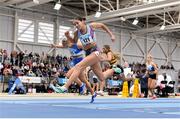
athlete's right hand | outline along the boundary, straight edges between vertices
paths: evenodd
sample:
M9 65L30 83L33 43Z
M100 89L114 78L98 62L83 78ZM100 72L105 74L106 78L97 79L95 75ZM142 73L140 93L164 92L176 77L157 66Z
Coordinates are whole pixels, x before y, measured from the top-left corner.
M65 34L66 37L69 37L70 35L69 31L66 31Z

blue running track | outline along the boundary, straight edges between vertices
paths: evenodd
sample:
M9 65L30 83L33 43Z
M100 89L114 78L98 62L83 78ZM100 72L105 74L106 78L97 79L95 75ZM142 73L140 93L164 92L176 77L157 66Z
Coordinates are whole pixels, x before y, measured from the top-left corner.
M180 118L180 99L176 98L162 98L153 100L149 99L145 99L119 98L104 98L106 97L100 98L98 97L93 104L88 103L90 101L89 97L81 99L73 98L70 99L61 98L57 99L17 99L6 99L0 100L0 118Z

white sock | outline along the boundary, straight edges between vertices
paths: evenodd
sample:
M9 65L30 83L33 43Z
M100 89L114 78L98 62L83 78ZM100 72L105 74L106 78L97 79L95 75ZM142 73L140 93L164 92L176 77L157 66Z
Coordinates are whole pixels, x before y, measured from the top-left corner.
M103 91L101 89L99 92L103 93Z
M61 87L61 88L66 91L68 89L64 86Z

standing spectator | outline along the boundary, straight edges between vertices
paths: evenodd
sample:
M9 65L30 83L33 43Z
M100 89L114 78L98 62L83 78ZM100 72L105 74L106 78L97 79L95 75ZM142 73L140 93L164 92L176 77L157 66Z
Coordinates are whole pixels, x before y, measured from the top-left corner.
M18 66L21 67L23 63L24 55L25 54L21 51L18 55L18 62L19 60Z
M45 63L46 59L47 61L47 56L43 51L40 57L40 61L41 63Z
M57 55L56 58L56 59L58 63L58 64L62 66L62 56Z
M8 57L8 55L7 50L3 50L3 63Z
M18 55L17 51L12 51L11 53L11 57L10 61L12 66L18 66Z
M1 48L0 51L0 63L3 63L3 52Z
M148 94L148 77L146 77L145 72L146 74L146 69L142 69L140 75L139 74L141 88L141 97L143 97L147 98Z

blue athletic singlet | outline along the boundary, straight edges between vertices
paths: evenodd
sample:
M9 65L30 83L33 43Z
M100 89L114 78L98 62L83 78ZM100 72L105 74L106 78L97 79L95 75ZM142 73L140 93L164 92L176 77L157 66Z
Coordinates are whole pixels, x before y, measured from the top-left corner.
M152 72L156 70L155 69L153 65L147 65L147 69L149 72L149 78L154 79L156 79L156 74Z
M82 49L79 49L77 45L78 44L73 44L71 48L69 48L69 52L70 50L71 55L73 58L71 62L71 66L74 66L78 63L83 59L83 53Z
M83 55L83 50L78 48L77 44L73 44L72 47L69 48L69 49L71 56L75 56L74 57L78 56Z
M148 65L147 68L148 71L155 71L155 70L154 66L150 65Z
M81 30L78 30L78 37L80 40L83 46L84 47L85 47L90 44L96 42L95 33L93 29L88 25L86 25L87 31L85 34L83 34L79 31ZM86 52L86 56L90 54L95 51L97 51L97 46L95 46L85 51Z

